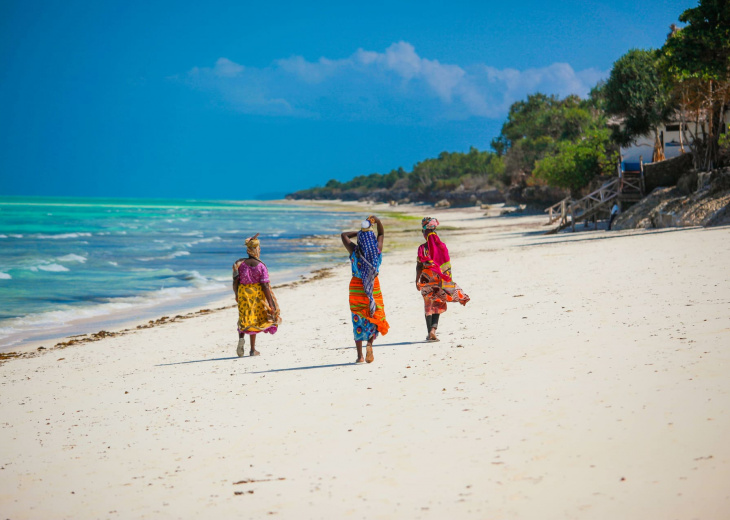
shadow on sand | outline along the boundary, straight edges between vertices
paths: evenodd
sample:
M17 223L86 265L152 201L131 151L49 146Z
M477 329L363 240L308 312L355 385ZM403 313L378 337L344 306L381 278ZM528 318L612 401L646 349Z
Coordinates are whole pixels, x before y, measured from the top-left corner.
M415 341L413 342L405 342L385 344L373 344L373 348L408 345L420 344L431 343L426 341ZM339 350L354 349L357 347L353 346L344 347L340 347L329 349L332 350Z
M179 362L153 365L158 367L165 366L169 366L187 364L193 363L208 362L219 361L236 360L241 358L235 356L233 357L216 358L210 359L192 360ZM248 357L250 356L245 356Z
M323 368L330 368L350 366L354 366L365 365L365 363L360 363L351 362L347 363L309 366L287 368L275 369L260 371L251 372L247 372L247 374L261 374L294 371L305 370Z
M255 374L290 371L314 369L319 368L329 368L356 365L361 365L362 363L349 362L351 363L346 363L322 365L265 370L266 371L246 372L250 374ZM236 360L252 357L250 356L244 356L244 358L240 358L236 356L228 357L194 360L153 365L159 367L179 365L206 362L225 361ZM414 342L405 342L385 344L379 344L373 345L373 348L396 346L421 344L430 342L424 341L418 341ZM333 350L356 349L354 345L350 347L340 347L328 350Z

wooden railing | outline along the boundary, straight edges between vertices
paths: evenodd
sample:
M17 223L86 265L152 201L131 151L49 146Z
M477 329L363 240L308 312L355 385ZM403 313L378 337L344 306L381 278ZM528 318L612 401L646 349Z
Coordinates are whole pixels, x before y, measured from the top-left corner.
M599 209L607 206L607 204L617 198L620 192L621 182L621 178L616 178L605 183L598 189L590 193L581 199L574 201L569 197L566 198L545 210L549 216L549 220L548 225L553 223L559 220L559 226L552 232L556 232L570 225L574 230L576 222L583 219L594 215Z
M568 196L552 206L544 210L548 213L549 219L548 226L559 219L564 219L567 214L567 207L572 203L572 198Z

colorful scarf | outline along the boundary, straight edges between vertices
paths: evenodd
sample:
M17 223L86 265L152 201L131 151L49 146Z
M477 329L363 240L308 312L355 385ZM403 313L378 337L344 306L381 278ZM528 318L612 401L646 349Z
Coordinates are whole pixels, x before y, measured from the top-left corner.
M425 230L433 230L439 225L439 221L437 219L430 217L424 217L422 220L422 229Z
M423 256L431 260L433 263L432 269L438 274L442 276L445 281L451 281L451 270L450 257L447 246L442 242L436 233L435 230L439 223L437 219L429 217L422 218L422 227L424 231L428 231L426 238L427 244L423 252ZM420 257L421 263L425 263Z
M374 281L378 274L377 267L377 262L380 254L377 238L372 230L366 231L359 231L357 235L357 247L355 252L360 262L359 268L362 278L363 287L368 297L369 301L370 315L374 316L376 309L376 303L373 296L373 289Z

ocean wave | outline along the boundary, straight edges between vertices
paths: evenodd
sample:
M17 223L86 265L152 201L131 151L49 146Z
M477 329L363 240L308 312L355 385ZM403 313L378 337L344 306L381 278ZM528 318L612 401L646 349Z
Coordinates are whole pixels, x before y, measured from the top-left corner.
M9 237L8 236L3 234L0 234L0 239L4 239Z
M202 238L198 240L191 241L184 244L185 247L192 247L199 244L206 243L210 243L220 241L222 240L222 238L217 236L213 236L215 237L206 238Z
M214 280L200 274L197 270L185 270L183 271L172 271L171 276L178 279L182 281L191 282L197 288L204 288L213 285L219 285L216 283L212 283Z
M66 233L51 235L47 234L43 234L29 235L30 238L43 239L69 239L83 237L91 237L92 235L91 233L81 232L76 233ZM22 238L22 234L18 236Z
M12 279L12 276L9 274L4 272L0 272L0 280L8 280Z
M29 270L36 271L41 270L51 272L64 272L69 271L69 269L59 264L53 263L47 264L41 264L36 266L32 266Z
M119 265L118 262L112 261L108 261L109 264L116 267Z
M93 305L38 313L12 319L5 321L0 329L0 340L11 337L19 338L8 342L3 342L3 347L22 341L23 336L34 331L55 328L59 328L61 333L64 326L80 321L129 314L129 320L138 320L141 314L140 310L170 303L183 298L218 291L222 293L225 285L219 284L208 284L203 287L187 287L167 288L137 296L110 299L106 302Z
M68 254L61 257L59 257L55 260L62 262L77 262L84 263L88 260L87 259L86 257L74 254Z
M177 251L167 255L156 257L146 257L138 258L137 260L145 262L149 261L160 260L164 260L173 259L177 257L190 255L190 252L186 251Z

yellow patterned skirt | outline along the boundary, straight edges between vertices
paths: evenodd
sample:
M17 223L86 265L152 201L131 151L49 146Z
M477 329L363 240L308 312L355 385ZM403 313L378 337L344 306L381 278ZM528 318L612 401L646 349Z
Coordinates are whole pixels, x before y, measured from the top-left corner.
M261 332L265 332L273 334L277 331L278 326L282 321L280 314L279 306L273 291L271 291L272 296L276 309L272 310L269 305L260 282L253 284L239 285L238 290L238 309L239 313L238 322L238 329L239 333L251 334L257 334Z

